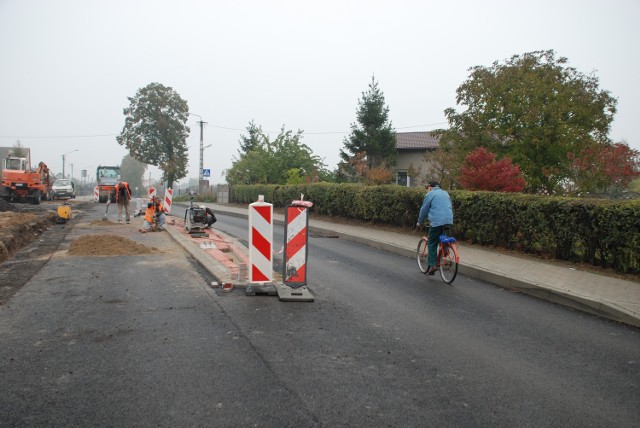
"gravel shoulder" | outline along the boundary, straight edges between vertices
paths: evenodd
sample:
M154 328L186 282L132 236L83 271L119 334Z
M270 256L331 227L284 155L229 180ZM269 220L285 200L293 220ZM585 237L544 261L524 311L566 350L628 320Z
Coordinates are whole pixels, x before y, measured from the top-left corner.
M71 229L71 225L81 216L83 207L90 202L77 201L68 201L75 217L66 223L57 223L57 208L65 201L44 202L38 205L10 203L0 199L0 306L6 302L45 265L53 253Z

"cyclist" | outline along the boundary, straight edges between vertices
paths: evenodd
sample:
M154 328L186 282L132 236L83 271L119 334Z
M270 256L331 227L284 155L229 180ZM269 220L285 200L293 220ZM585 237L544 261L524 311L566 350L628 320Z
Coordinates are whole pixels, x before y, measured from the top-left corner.
M439 236L443 233L444 225L453 225L453 214L451 200L449 194L445 191L441 189L438 182L432 181L426 186L427 190L418 217L417 227L421 226L427 217L430 225L428 236L428 262L429 268L426 273L433 276L437 268L437 248L439 240Z

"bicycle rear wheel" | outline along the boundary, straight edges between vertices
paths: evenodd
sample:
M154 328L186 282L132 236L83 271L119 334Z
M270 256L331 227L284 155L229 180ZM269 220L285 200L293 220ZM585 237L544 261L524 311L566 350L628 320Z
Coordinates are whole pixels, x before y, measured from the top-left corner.
M423 237L420 240L417 247L417 251L416 255L418 267L422 273L426 273L428 269L428 243L427 239Z
M456 248L451 245L447 244L442 246L440 250L439 270L442 279L445 283L450 284L453 282L456 277L458 269L458 263L455 261L458 260Z

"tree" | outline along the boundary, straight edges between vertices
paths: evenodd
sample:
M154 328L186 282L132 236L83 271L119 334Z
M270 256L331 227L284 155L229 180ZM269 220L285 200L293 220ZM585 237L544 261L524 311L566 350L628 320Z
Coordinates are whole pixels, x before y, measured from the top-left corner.
M503 64L496 62L490 67L477 66L470 69L470 76L457 90L456 104L466 106L466 110L460 113L451 108L444 110L451 128L444 136L465 154L482 145L500 156L508 155L521 167L531 191L544 191L551 193L562 191L562 184L569 175L568 153L578 153L585 147L610 143L608 134L616 109L617 101L606 91L599 89L597 76L581 74L574 68L566 66L568 60L562 57L557 59L553 50L539 51L513 56Z
M28 153L26 149L21 143L19 140L17 140L11 151L12 155L19 158L26 158Z
M163 172L162 180L168 182L168 187L173 187L173 182L187 176L188 148L186 142L190 130L186 125L188 114L188 104L173 89L158 83L151 83L138 91L133 98L129 97L130 106L124 109L125 123L123 130L117 138L118 143L126 147L132 157L141 162L159 167Z
M395 133L388 118L389 109L385 104L384 96L373 76L368 91L362 93L362 98L358 100L357 123L351 123L351 134L343 140L344 148L340 150L341 168L345 174L358 174L350 165L351 161L357 156L363 156L367 164L367 171L382 167L391 167L395 165L397 156Z
M483 147L480 147L475 150L465 157L461 170L460 181L464 188L470 190L482 190L502 192L520 192L525 188L526 182L522 174L518 165L513 165L510 158L506 157L496 162L494 154L488 151Z
M295 185L302 184L306 183L306 182L305 178L301 175L300 170L299 168L292 168L287 171L287 177L286 184L289 185Z
M258 147L261 143L261 136L263 133L261 127L255 125L253 119L246 128L248 135L249 136L241 135L239 141L240 147L239 151L240 155L245 154L249 152Z
M424 160L427 164L426 173L426 182L434 180L440 183L441 188L453 189L461 167L461 161L457 154L450 148L440 143L440 146L435 151L429 152L424 155Z
M624 142L619 143L596 145L582 149L579 154L568 153L568 158L570 162L570 189L574 192L590 192L599 191L606 192L613 189L623 189L628 187L632 180L640 175L640 152L631 148Z
M227 172L227 181L231 184L285 184L290 177L289 172L293 169L297 169L296 174L301 177L307 182L319 181L319 177L325 174L325 166L319 157L313 154L312 150L301 141L303 132L299 130L296 134L285 130L283 126L279 134L273 141L256 126L252 128L257 130L252 137L252 148L246 152L239 150L240 157L233 160L232 166ZM240 138L240 144L248 139Z
M147 165L136 160L131 155L127 155L123 157L120 165L121 171L121 176L123 180L127 181L132 191L136 188L143 189L142 178L147 168Z

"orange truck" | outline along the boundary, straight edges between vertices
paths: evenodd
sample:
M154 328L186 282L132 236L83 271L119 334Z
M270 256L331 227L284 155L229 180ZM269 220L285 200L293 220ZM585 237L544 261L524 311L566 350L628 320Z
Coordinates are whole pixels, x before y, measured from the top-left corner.
M96 172L97 186L99 194L99 202L103 203L108 201L115 202L115 186L120 178L120 166L98 166Z
M0 197L11 202L25 202L29 201L37 205L43 200L51 200L53 179L48 168L44 162L40 162L35 170L30 168L28 159L12 156L8 156L2 160L2 182L0 186Z

